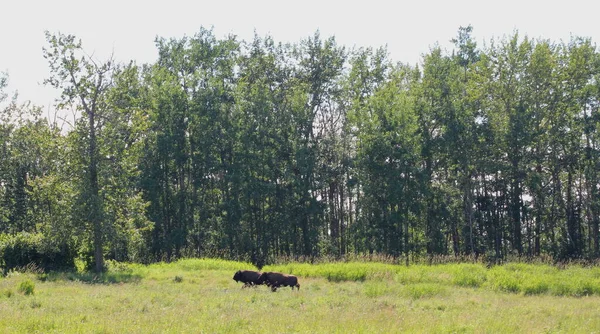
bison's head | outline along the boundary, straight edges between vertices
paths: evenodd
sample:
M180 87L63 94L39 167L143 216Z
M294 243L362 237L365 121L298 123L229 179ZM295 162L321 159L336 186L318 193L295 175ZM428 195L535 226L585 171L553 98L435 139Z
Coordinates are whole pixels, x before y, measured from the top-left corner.
M241 272L239 269L234 275L233 278L234 281L238 282L241 278L242 273Z

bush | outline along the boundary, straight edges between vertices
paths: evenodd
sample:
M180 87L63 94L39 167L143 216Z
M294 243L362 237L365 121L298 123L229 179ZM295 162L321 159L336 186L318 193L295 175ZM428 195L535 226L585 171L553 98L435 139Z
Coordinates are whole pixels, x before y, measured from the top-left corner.
M32 295L34 294L35 286L34 282L28 279L26 280L21 282L18 287L18 291L24 294L25 295Z
M38 257L38 249L41 248L41 244L42 234L19 233L15 235L4 234L0 235L0 264L5 270L9 270L20 267L24 267L29 264L35 262Z
M105 266L108 272L115 273L131 273L132 269L125 263L120 262L113 260L109 259L105 261Z
M6 271L14 269L22 269L32 265L42 270L51 270L69 268L73 268L73 254L66 245L56 246L47 241L41 233L34 233L20 232L16 234L0 234L0 266Z

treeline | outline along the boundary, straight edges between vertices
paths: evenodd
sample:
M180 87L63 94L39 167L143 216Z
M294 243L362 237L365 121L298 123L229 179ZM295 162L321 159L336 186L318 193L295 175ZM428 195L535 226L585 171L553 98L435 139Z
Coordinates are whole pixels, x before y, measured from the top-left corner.
M561 259L599 258L600 184L600 135L600 55L589 38L576 38L560 43L511 35L478 47L468 26L459 28L451 53L434 46L418 66L392 62L384 48L347 49L317 33L295 44L282 44L258 35L250 43L231 36L218 39L211 30L201 29L195 36L176 39L157 38L158 60L151 65L98 60L87 54L74 36L48 33L44 53L52 74L47 83L63 91L56 109L74 113L71 117L48 119L41 116L40 109L2 96L3 103L0 134L0 267L12 267L32 261L50 266L71 265L76 257L101 271L104 259L147 262L190 256L212 256L246 259L260 265L280 256L336 256L377 253L407 260L410 256L469 255L501 259L512 255Z

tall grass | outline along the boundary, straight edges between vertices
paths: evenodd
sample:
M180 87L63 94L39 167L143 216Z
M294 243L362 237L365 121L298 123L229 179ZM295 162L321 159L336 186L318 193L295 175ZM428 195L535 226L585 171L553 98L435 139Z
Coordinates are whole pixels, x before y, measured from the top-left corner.
M186 259L170 263L159 263L148 266L108 262L109 272L99 275L84 272L64 273L11 272L0 280L0 333L71 333L163 333L212 332L225 333L254 332L295 332L304 333L327 332L359 333L424 332L600 332L600 318L596 317L600 302L599 291L600 268L574 265L560 268L547 265L515 263L488 268L482 264L399 265L390 263L347 262L310 264L290 263L264 267L263 271L281 271L298 275L302 286L301 290L281 289L274 293L264 287L242 289L240 284L232 280L233 273L240 269L255 269L250 263L209 259ZM32 294L28 295L19 287L33 281Z
M278 271L296 275L302 277L314 277L324 278L331 282L352 281L363 281L391 279L403 284L440 284L450 286L477 288L485 288L495 291L531 295L548 294L558 296L573 296L600 295L600 267L583 267L577 264L565 266L561 268L545 264L512 263L488 268L483 264L467 264L413 265L409 266L379 263L353 262L344 262L340 263L322 263L318 264L292 263L264 267L263 271Z
M265 266L261 271L276 271L295 275L301 278L323 278L330 282L357 282L394 281L404 285L419 284L436 284L447 286L488 289L493 291L529 295L579 296L600 295L600 267L596 266L590 267L574 264L559 267L546 264L512 263L489 267L481 263L456 263L432 265L420 264L407 266L398 264L375 262L358 261L354 262L304 263L294 262ZM229 279L235 271L242 269L257 270L251 263L207 258L201 259L184 259L169 263L164 262L148 265L119 263L107 261L108 271L101 274L86 272L52 272L48 274L35 272L40 280L45 281L65 280L107 284L123 282L138 282L143 279L156 280L173 280L180 281L192 273L200 273L210 271L222 271L224 279Z

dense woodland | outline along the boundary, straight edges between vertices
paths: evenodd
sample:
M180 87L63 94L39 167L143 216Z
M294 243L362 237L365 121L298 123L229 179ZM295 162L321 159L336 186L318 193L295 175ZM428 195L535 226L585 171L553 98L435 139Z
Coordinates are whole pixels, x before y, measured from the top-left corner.
M575 37L565 43L531 38L515 33L477 45L470 26L458 28L452 51L433 46L417 65L393 62L384 48L347 48L317 33L294 44L282 44L267 36L243 42L234 36L219 38L210 30L201 28L197 34L176 39L156 38L157 62L148 65L94 58L75 36L49 33L43 52L52 74L45 83L61 90L54 117L42 117L42 108L18 101L6 91L7 75L0 76L0 267L10 268L34 262L43 267L71 267L77 258L101 271L105 260L148 262L191 256L205 256L244 259L260 265L279 257L341 257L352 254L381 254L403 261L412 257L471 256L499 259L515 256L566 259L597 259L600 255L600 109L600 55L590 39Z

